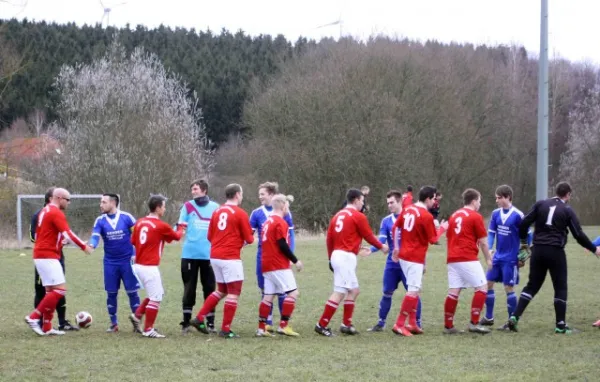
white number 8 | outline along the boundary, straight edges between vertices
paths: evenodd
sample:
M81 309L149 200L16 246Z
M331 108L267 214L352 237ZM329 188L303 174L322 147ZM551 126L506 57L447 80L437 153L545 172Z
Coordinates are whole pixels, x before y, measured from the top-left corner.
M217 227L218 227L218 229L222 231L226 229L227 225L227 221L228 215L226 212L224 212L219 215Z
M148 227L142 227L139 234L139 239L141 244L145 244L147 240L147 237Z

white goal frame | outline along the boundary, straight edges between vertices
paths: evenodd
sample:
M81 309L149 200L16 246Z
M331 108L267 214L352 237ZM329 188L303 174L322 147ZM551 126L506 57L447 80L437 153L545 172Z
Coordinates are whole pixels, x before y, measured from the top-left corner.
M16 207L17 213L17 236L18 244L19 248L23 248L23 241L22 218L21 214L22 208L22 199L39 199L44 200L45 196L44 194L21 194L17 196L17 203ZM73 194L69 196L72 199L95 199L100 200L103 194Z

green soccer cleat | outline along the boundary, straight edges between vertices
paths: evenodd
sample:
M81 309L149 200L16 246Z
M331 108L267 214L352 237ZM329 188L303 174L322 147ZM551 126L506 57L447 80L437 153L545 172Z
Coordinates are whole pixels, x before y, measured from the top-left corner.
M195 317L190 320L190 326L194 327L195 328L199 331L205 334L209 334L210 332L204 320L201 321L197 318Z
M506 324L509 330L513 332L518 332L518 318L515 316L511 316Z
M556 327L554 331L555 334L567 334L567 335L579 333L579 330L578 330L574 328L570 328L569 326L566 326L563 328Z

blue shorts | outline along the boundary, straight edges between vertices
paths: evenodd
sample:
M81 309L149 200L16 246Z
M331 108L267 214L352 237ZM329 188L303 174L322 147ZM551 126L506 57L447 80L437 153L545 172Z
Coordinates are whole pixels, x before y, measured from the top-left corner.
M397 290L400 283L407 289L406 279L400 267L391 267L386 264L383 275L383 293L392 293Z
M119 290L121 281L122 279L125 290L129 292L139 290L139 282L134 273L130 261L121 263L111 264L104 263L104 280L105 290L108 292L116 292Z
M497 282L501 282L507 286L513 286L519 284L519 276L518 267L516 262L496 262L498 263L493 263L492 268L487 272L486 277L488 281Z

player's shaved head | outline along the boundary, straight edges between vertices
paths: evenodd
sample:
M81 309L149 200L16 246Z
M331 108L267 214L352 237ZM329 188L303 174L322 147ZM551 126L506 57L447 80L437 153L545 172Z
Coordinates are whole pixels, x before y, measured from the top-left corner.
M55 188L52 195L54 197L65 198L69 198L70 196L70 195L69 191L63 188Z
M274 195L271 202L274 209L276 209L280 211L283 211L288 202L288 200L286 196L282 194L277 194L275 195Z

